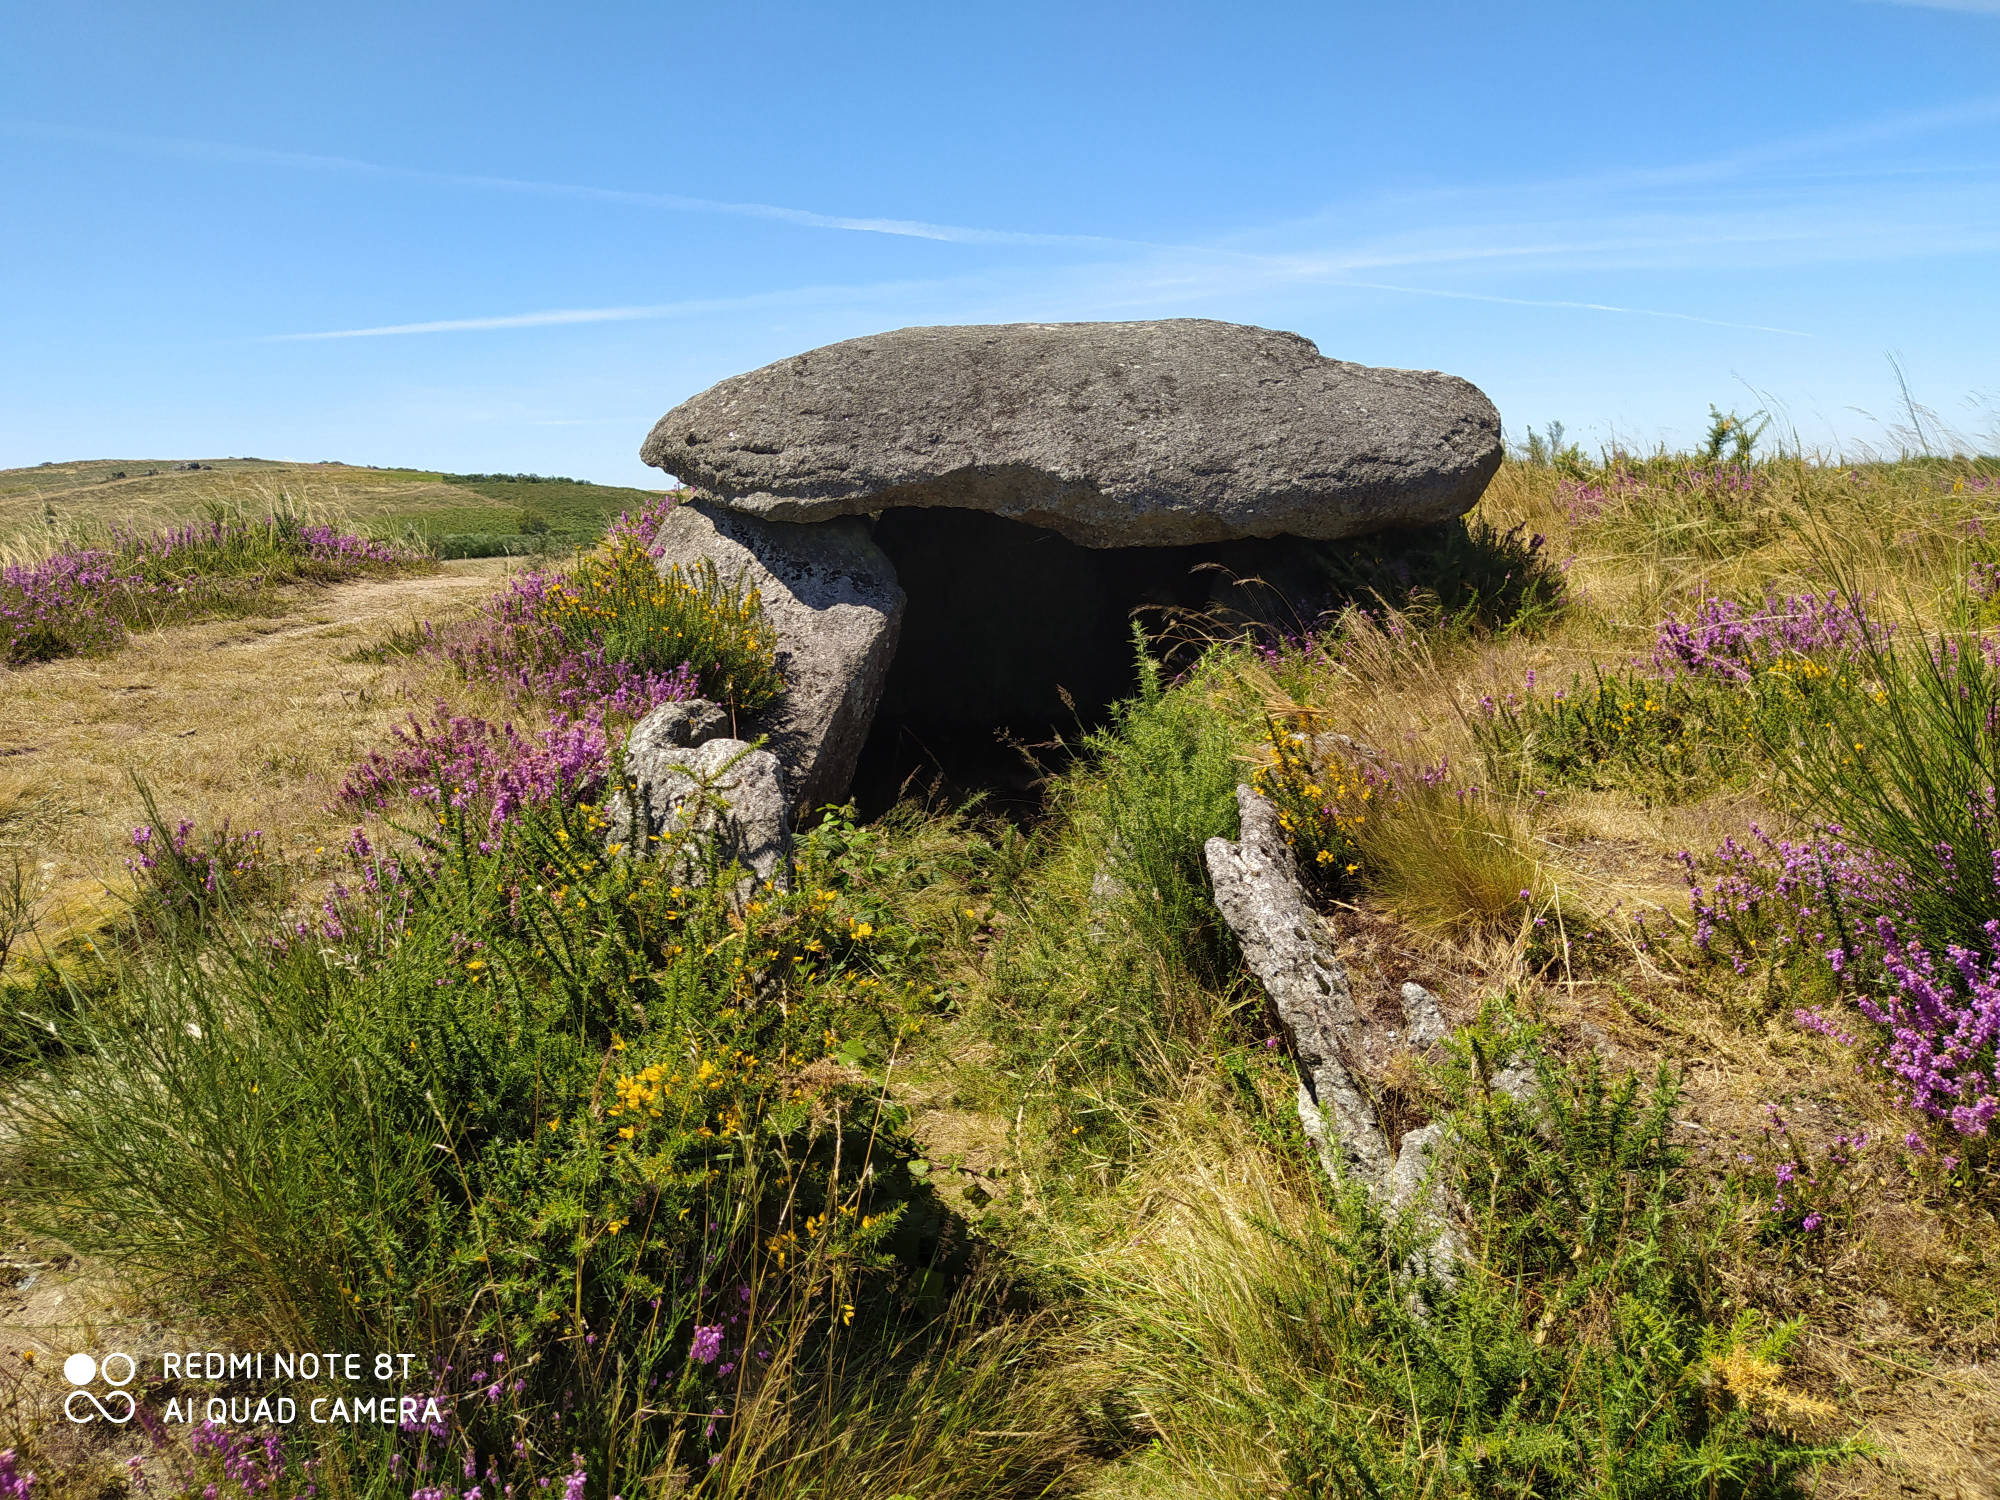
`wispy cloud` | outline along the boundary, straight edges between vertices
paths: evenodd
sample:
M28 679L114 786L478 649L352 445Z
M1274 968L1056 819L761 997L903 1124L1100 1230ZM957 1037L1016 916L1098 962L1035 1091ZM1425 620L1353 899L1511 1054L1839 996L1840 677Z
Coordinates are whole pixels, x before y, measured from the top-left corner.
M1018 316L1049 316L1051 307L1063 309L1060 316L1087 316L1111 311L1169 313L1250 291L1273 291L1306 284L1410 296L1670 320L1793 337L1812 337L1803 330L1603 302L1519 297L1349 278L1308 263L1223 268L1163 262L1142 269L1123 263L1072 267L1067 277L1026 279L1002 274L928 281L803 287L731 298L690 299L664 304L561 309L268 336L259 342L298 342L481 332L582 324L663 320L788 307L821 309L838 305L913 298L921 305L1016 307L1024 301L1033 309Z
M1055 246L1071 255L993 260L946 279L800 288L655 303L566 306L484 316L443 317L271 335L270 342L308 342L473 333L681 318L787 307L825 309L866 301L885 303L897 316L954 320L1006 310L1023 317L1142 315L1225 308L1255 297L1319 287L1705 325L1795 338L1813 335L1729 306L1686 311L1561 292L1550 279L1635 270L1753 269L2000 251L2000 169L1952 162L1884 160L1869 148L2000 121L2000 94L1790 136L1704 159L1534 182L1435 190L1331 208L1307 218L1233 231L1193 244L868 217L665 193L403 167L365 160L27 122L0 122L0 133L73 141L113 149L303 171L320 171L766 220L816 229L999 247ZM1495 279L1533 274L1558 295L1525 296ZM2000 11L2000 0L1958 0L1962 4Z
M316 341L517 329L663 318L715 309L725 304L719 300L705 303L697 302L643 306L562 309L483 317L448 319L336 330L270 335L263 342Z
M307 342L509 330L584 324L661 320L791 307L817 307L929 293L953 285L945 281L914 282L905 280L853 285L814 285L729 297L690 299L658 304L555 309L489 316L432 320L332 330L266 335L256 342Z
M2000 15L2000 0L1869 0L1869 3L1886 3L1905 7L1937 9L1980 14Z
M750 218L814 228L965 244L1103 246L1135 243L1100 236L1005 230L902 219L835 214L778 205L710 199L686 195L414 168L340 156L286 151L199 140L149 136L33 121L0 120L0 133L93 145L109 149L192 159L371 176L503 192L584 199L685 212Z
M1689 322L1717 327L1798 337L1813 337L1810 333L1801 330L1769 325L1735 322L1685 313L1582 301L1525 298L1382 283L1342 280L1330 284L1413 295L1505 305L1589 311Z

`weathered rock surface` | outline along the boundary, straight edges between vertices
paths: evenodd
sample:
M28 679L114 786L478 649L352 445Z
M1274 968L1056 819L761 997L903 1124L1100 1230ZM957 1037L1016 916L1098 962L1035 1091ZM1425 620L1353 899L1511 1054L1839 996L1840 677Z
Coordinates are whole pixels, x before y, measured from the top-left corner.
M1472 506L1501 462L1500 421L1490 401L1467 381L1438 373L1373 368L1326 358L1300 335L1201 319L1162 321L910 328L826 346L720 382L661 417L644 443L641 457L729 508L774 520L804 523L901 507L960 507L1027 522L1091 547L1162 546L1284 535L1326 540L1450 519Z
M660 705L640 719L628 735L626 754L628 763L645 764L665 750L689 748L725 735L731 727L729 716L720 706L705 698Z
M1426 1047L1445 1041L1449 1032L1437 997L1421 984L1411 981L1400 986L1400 996L1407 1021L1406 1040L1413 1047Z
M613 841L638 840L650 847L684 832L692 835L688 842L675 841L667 850L675 878L691 885L706 880L710 855L722 863L739 863L748 873L746 887L767 880L782 889L790 887L790 825L779 763L773 754L732 738L714 738L693 747L676 746L657 733L645 747L628 747L626 770L636 796L636 808L619 793L610 806ZM632 731L635 742L645 731L646 719Z
M1246 785L1237 788L1241 827L1239 841L1211 838L1203 849L1218 908L1239 940L1246 960L1272 1000L1303 1074L1297 1109L1327 1172L1339 1181L1353 1175L1377 1190L1387 1187L1392 1167L1390 1146L1372 1103L1356 1082L1344 1056L1345 1040L1361 1026L1348 979L1319 916L1308 904L1273 804Z
M678 770L681 760L673 754L726 735L730 728L729 715L718 705L703 698L661 705L645 714L629 731L623 759L626 775L649 800L670 769ZM657 816L646 828L633 824L633 805L623 784L614 787L604 807L613 842L643 845L647 839L662 832Z
M723 580L742 580L757 588L776 635L785 691L758 723L782 766L791 807L802 814L846 796L896 648L905 600L893 568L857 519L812 526L771 521L697 501L674 506L657 533L662 569L712 558Z

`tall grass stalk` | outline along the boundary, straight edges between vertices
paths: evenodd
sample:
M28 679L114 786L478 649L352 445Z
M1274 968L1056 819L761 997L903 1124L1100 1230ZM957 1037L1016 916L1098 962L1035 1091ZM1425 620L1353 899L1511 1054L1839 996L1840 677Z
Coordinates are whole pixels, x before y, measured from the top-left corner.
M1934 943L1980 944L1988 922L2000 917L2000 668L1993 645L1975 629L1894 638L1869 621L1857 650L1856 671L1843 675L1837 691L1816 693L1797 718L1763 729L1764 752L1786 772L1790 797L1805 816L1839 827L1848 842L1886 854L1909 878L1905 899L1917 930ZM1851 578L1841 578L1842 589L1858 607ZM1972 613L1962 598L1952 613L1962 620Z

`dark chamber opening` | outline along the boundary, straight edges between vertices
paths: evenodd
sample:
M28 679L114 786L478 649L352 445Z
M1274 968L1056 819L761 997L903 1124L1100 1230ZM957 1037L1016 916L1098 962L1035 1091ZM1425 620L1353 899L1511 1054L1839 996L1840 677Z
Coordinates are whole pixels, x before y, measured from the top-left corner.
M1162 548L1085 548L1045 530L972 510L904 508L882 512L872 534L893 563L908 599L899 643L853 788L861 815L877 816L905 794L929 795L950 805L979 790L1002 812L1038 807L1040 770L1063 764L1081 732L1104 723L1111 705L1137 687L1132 627L1136 618L1153 638L1175 622L1191 627L1261 615L1296 625L1291 599L1324 574L1313 544L1290 538ZM1274 582L1290 574L1296 588L1262 588L1237 581L1255 575Z

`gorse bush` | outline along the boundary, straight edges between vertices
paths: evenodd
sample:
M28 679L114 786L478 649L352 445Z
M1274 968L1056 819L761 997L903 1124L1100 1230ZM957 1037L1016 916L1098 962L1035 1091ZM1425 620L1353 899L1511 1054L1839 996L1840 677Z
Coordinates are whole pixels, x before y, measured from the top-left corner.
M566 571L532 573L513 582L472 626L432 633L430 648L469 678L493 681L519 694L541 698L573 713L592 704L635 717L662 703L704 695L747 717L769 705L783 686L776 662L776 634L764 614L757 589L721 579L712 561L705 558L690 571L674 566L663 573L642 537L630 526L613 534L605 552L584 557Z
M1276 806L1279 824L1296 853L1303 877L1325 893L1352 887L1361 871L1361 838L1368 825L1394 793L1391 777L1365 762L1352 762L1324 744L1312 733L1309 720L1301 728L1269 715L1263 745L1269 760L1253 769L1249 784Z
M1545 883L1539 864L1526 849L1520 818L1481 787L1452 786L1445 763L1420 769L1381 765L1343 750L1340 736L1312 731L1309 717L1268 717L1262 753L1267 757L1254 771L1251 784L1272 802L1305 882L1325 897L1373 894L1414 927L1457 936L1507 936L1530 922Z
M1726 415L1712 404L1709 409L1711 421L1701 456L1712 465L1724 461L1726 447L1728 460L1736 465L1749 465L1757 443L1770 424L1770 417L1761 410L1744 419L1732 411Z
M1629 790L1651 801L1673 803L1704 792L1749 770L1740 749L1762 702L1756 695L1705 679L1658 679L1631 672L1611 674L1594 667L1591 676L1545 695L1536 694L1531 682L1527 699L1482 697L1470 722L1483 759L1499 783L1517 791L1571 786Z
M21 1197L74 1245L199 1280L211 1307L289 1347L431 1349L457 1365L503 1351L541 1454L584 1453L609 1493L664 1465L696 1465L754 1438L734 1420L776 1361L796 1363L862 1318L881 1326L913 1275L950 1273L964 1248L910 1162L904 1117L876 1080L925 1010L920 996L872 959L882 919L862 920L827 853L863 837L834 823L802 843L797 894L763 891L738 912L718 889L673 886L659 863L607 859L592 815L553 805L508 824L496 840L448 805L410 858L384 859L360 843L357 887L309 931L275 947L248 931L131 972L120 1004L79 1020L73 1061L26 1091L21 1106L34 1157ZM464 1400L454 1419L481 1460L517 1436ZM67 1079L84 1074L121 1080L118 1111L88 1105Z
M1160 1435L1140 1473L1232 1476L1238 1492L1334 1497L1562 1496L1727 1497L1800 1495L1813 1469L1851 1453L1829 1405L1786 1382L1782 1358L1797 1329L1731 1311L1709 1267L1730 1221L1721 1204L1703 1198L1671 1136L1676 1086L1664 1076L1652 1086L1533 1054L1541 1084L1520 1104L1490 1087L1500 1059L1519 1057L1520 1039L1499 1025L1471 1034L1439 1081L1448 1134L1433 1185L1461 1218L1461 1256L1449 1279L1413 1278L1411 1255L1431 1232L1420 1219L1386 1220L1358 1187L1315 1206L1271 1187L1267 1208L1244 1208L1213 1186L1175 1220L1150 1226L1127 1258L1105 1265L1090 1293L1103 1321L1092 1346L1118 1351L1102 1372L1107 1410L1137 1409Z

